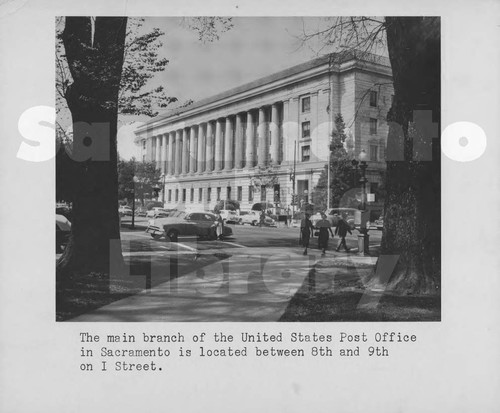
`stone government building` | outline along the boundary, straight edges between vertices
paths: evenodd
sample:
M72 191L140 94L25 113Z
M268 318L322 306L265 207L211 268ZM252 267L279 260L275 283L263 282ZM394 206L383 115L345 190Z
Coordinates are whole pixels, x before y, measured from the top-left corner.
M164 175L165 184L160 199L164 199L166 208L176 208L180 210L212 210L219 200L234 199L239 201L241 210L250 210L254 203L266 201L279 204L283 209L291 208L293 187L291 175L295 163L295 192L300 198L314 203L310 196L328 159L328 146L336 114L341 113L348 129L346 147L354 159L363 149L367 154L369 191L375 192L385 168L385 149L388 130L386 116L392 102L393 90L390 64L386 57L369 54L350 53L341 57L337 54L326 55L207 98L183 108L172 110L151 120L137 129L135 143L140 146L141 160L155 162ZM263 187L256 191L253 178L257 170L270 166L276 172L279 182L272 188Z

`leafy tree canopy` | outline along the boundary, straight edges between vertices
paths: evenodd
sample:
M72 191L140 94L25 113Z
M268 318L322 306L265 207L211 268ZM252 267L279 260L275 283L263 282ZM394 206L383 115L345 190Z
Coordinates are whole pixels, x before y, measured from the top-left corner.
M135 190L135 199L140 199L144 205L144 199L151 198L155 187L159 186L162 171L156 168L155 162L138 162L134 158L128 161L120 160L118 163L118 195L120 199L126 199L131 201Z

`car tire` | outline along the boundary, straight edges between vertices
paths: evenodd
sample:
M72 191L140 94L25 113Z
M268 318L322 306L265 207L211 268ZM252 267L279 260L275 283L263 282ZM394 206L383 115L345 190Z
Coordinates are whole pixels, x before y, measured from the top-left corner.
M167 232L167 237L169 238L171 242L178 242L178 236L179 234L177 230L169 230L168 234Z
M251 226L256 226L257 225L257 221L252 221L251 224Z

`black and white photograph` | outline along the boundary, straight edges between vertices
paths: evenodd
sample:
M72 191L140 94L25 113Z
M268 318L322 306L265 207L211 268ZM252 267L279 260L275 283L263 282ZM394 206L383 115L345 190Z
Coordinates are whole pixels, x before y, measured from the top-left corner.
M0 5L0 123L3 137L0 158L0 412L122 412L350 412L418 413L497 412L499 407L500 289L500 180L498 19L500 4L495 0L320 1L142 0L85 1L39 0L1 0Z
M439 321L441 285L440 101L441 23L439 17L250 17L121 18L120 17L58 17L56 23L57 154L56 159L56 318L60 321Z

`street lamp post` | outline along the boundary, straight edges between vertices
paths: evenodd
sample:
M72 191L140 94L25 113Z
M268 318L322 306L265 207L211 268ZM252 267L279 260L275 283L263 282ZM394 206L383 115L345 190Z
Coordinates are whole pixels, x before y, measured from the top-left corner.
M134 175L132 180L133 182L133 189L132 194L133 198L132 203L132 220L131 229L135 229L135 199L136 195L135 190L135 185L138 181L138 177Z
M295 213L295 208L296 198L295 193L296 173L296 155L297 145L295 140L294 145L294 152L293 169L289 169L289 176L290 180L292 183L292 219L293 220Z
M358 164L361 171L361 177L359 181L361 185L361 203L359 207L361 213L360 234L358 234L358 248L360 254L365 254L369 253L369 239L368 228L366 227L367 221L367 213L366 208L367 200L366 185L367 181L366 177L367 161L366 163L367 155L363 149L358 156L359 162L356 160L352 161L353 166L357 169Z
M163 173L162 175L163 179L162 195L162 199L163 207L165 204L165 185L166 177L166 173Z

